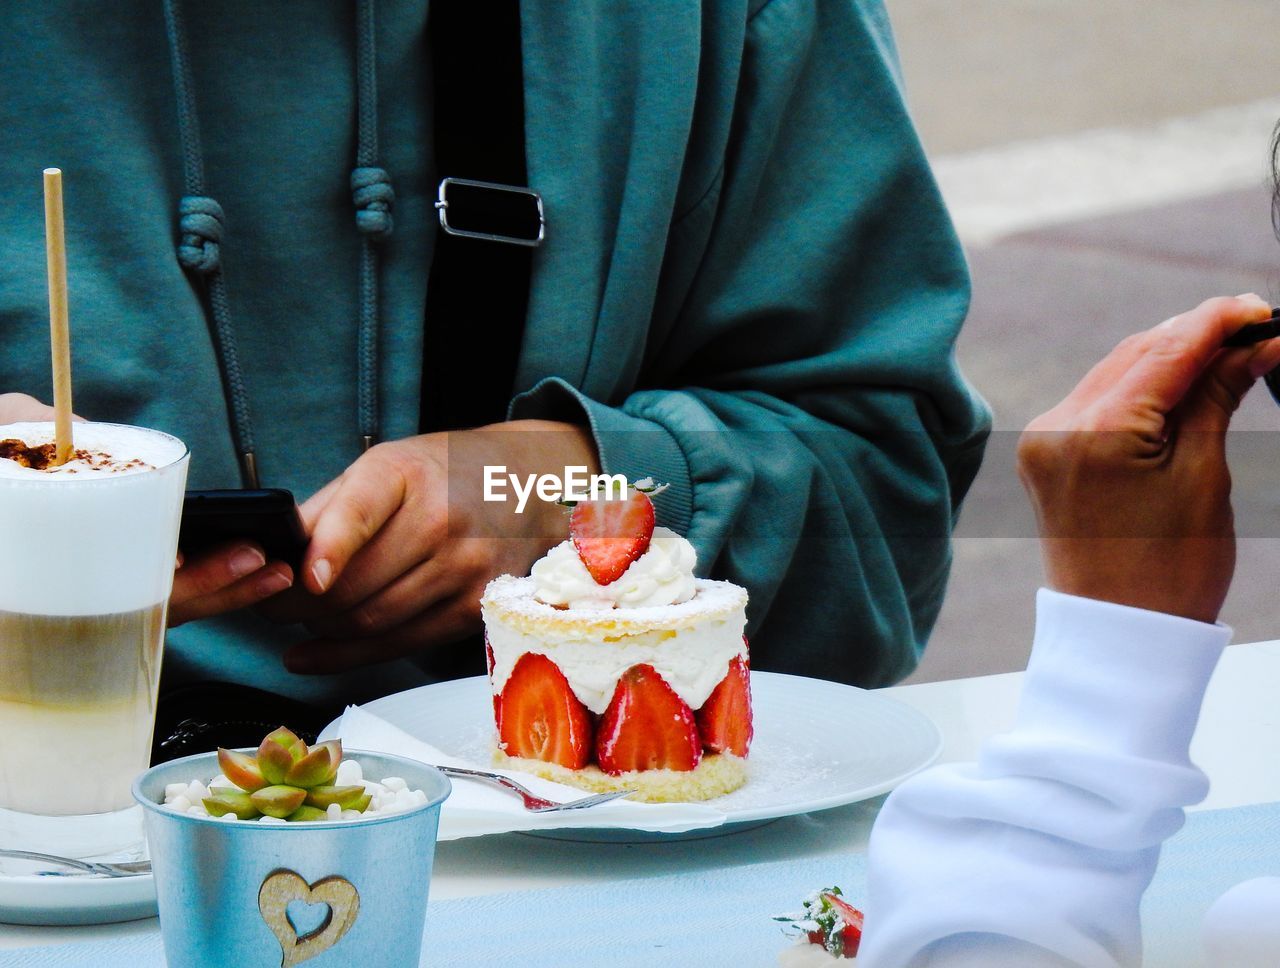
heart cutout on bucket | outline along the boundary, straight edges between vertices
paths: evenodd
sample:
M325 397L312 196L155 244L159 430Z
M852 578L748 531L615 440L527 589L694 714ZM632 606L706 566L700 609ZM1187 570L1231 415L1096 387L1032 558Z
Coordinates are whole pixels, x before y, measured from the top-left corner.
M310 885L293 870L280 869L269 875L262 883L258 898L261 916L280 944L283 956L282 968L288 968L315 957L335 946L355 922L359 909L359 892L349 881L339 876L326 877ZM302 902L308 905L322 905L327 909L317 928L301 935L289 915L289 907L294 902Z
M289 902L286 908L286 917L294 929L298 937L304 937L322 930L332 920L332 909L326 902L316 901L293 900Z

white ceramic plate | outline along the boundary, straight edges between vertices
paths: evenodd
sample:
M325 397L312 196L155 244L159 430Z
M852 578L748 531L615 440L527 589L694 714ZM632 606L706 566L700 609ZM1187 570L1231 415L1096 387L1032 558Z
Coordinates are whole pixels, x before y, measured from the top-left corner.
M105 924L154 917L158 912L153 876L149 874L117 878L89 876L42 876L28 872L40 869L41 864L5 859L0 861L0 923L36 925L76 925Z
M917 710L876 693L828 681L754 671L751 676L755 734L750 756L750 780L743 788L710 803L727 814L725 824L717 830L698 830L683 834L665 834L596 827L563 831L536 831L536 835L589 840L646 840L715 835L789 816L845 805L882 794L937 759L942 739L934 723ZM475 677L421 687L373 701L363 707L406 732L454 756L480 764L490 762L493 734L490 686L486 677ZM333 735L333 724L321 735Z

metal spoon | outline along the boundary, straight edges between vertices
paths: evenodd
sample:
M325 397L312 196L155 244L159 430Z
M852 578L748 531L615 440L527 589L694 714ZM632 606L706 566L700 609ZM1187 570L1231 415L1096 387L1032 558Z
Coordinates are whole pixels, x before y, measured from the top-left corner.
M116 863L85 861L37 852L4 848L0 848L0 857L34 861L58 865L70 869L66 871L41 871L37 873L43 876L69 876L92 875L111 877L127 877L151 874L151 861L143 861Z

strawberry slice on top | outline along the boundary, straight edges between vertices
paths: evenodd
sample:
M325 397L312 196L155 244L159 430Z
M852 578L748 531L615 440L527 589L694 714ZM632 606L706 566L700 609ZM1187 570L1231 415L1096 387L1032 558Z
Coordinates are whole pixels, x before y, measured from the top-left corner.
M600 722L596 738L596 758L599 769L615 777L625 772L664 769L692 771L701 760L702 748L694 716L689 707L654 668L647 664L638 664L627 670L620 678L610 703Z
M580 558L597 585L608 585L620 578L631 564L648 550L655 525L655 510L647 493L630 488L624 498L581 501L574 506L570 519L570 537Z
M702 742L706 749L716 753L727 752L739 757L747 757L753 733L749 668L743 656L735 656L729 663L727 675L716 687L695 715Z
M570 769L581 769L589 762L592 746L592 731L589 711L573 692L563 674L551 659L539 653L525 653L518 660L500 695L494 700L500 747L508 756L528 758L558 764Z

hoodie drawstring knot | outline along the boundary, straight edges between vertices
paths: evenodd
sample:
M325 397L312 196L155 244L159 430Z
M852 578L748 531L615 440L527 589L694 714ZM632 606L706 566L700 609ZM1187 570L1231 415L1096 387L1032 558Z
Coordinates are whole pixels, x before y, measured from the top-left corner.
M353 200L356 210L356 225L361 233L374 239L381 239L391 234L393 227L391 210L395 195L389 174L382 167L361 167L352 169L350 181Z
M177 251L179 261L183 267L204 275L216 271L220 265L219 245L223 236L224 213L218 202L211 197L200 195L187 195L181 199L178 207L180 232L181 236Z

